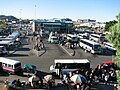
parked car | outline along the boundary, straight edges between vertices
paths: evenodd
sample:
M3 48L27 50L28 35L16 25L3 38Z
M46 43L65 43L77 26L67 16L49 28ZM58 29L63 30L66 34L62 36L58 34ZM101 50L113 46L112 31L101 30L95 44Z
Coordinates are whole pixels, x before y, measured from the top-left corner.
M5 55L9 54L9 51L7 50L5 46L0 46L0 55Z
M57 44L58 42L58 38L56 36L52 36L48 38L48 41L49 43L53 43Z
M37 73L37 67L35 65L29 64L24 64L23 71L23 75L28 76L32 76Z

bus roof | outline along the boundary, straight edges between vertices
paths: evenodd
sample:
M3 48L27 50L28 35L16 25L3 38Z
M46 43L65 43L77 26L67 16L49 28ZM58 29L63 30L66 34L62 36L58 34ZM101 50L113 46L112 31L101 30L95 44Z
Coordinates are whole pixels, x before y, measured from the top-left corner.
M0 62L10 64L12 65L18 63L22 63L20 61L9 59L8 58L0 57Z
M10 41L0 41L0 44L9 44L13 42Z
M55 59L55 61L53 62L58 63L89 63L91 62L87 59Z
M89 36L95 36L100 37L104 37L104 36L96 34L92 34Z
M69 34L66 35L72 37L77 37L77 35Z
M101 45L99 43L92 41L91 41L87 39L80 39L84 41L85 41L94 45L96 44L97 45Z
M9 36L13 36L20 35L20 32L14 32Z

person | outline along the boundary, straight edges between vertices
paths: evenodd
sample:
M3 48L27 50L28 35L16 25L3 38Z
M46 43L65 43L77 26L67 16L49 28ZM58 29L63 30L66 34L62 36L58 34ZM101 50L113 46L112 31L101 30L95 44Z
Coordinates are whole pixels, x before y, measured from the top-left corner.
M6 90L9 90L9 82L7 78L4 83L5 83L5 86L4 86Z
M16 83L16 79L15 79L11 81L10 84L11 87L14 87Z
M104 77L105 83L107 85L109 78L109 74L107 72Z
M51 74L44 76L45 81L46 81L50 88L52 88L52 87L55 82L55 80L52 74Z
M20 79L19 78L16 82L18 87L22 86L21 85Z

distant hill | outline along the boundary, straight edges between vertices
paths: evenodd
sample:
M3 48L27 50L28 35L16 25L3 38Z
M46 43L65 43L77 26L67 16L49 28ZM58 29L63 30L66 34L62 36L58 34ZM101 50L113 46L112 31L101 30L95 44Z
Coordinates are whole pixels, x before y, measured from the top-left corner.
M10 16L0 15L0 21L15 21L19 20L19 19L13 16Z

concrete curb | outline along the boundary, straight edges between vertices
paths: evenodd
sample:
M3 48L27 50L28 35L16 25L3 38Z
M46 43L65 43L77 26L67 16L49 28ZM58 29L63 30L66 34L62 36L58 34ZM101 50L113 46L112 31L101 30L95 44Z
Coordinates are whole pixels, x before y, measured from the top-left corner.
M75 55L75 50L74 49L70 49L69 51L63 46L59 45L68 55L73 56Z
M43 50L38 51L34 49L32 49L33 54L34 54L39 57L40 56L41 56L46 52L45 49Z

